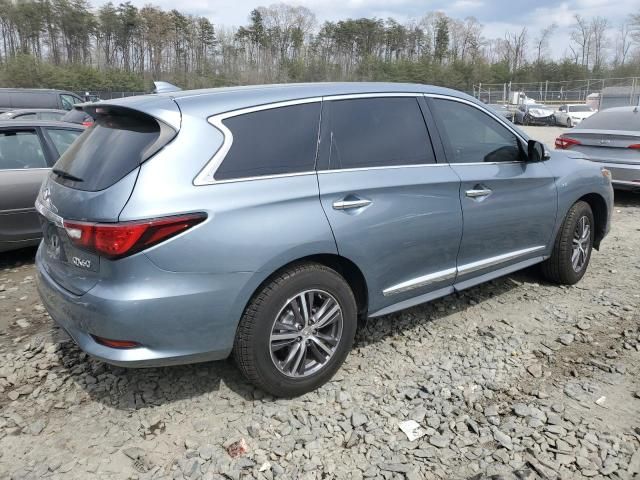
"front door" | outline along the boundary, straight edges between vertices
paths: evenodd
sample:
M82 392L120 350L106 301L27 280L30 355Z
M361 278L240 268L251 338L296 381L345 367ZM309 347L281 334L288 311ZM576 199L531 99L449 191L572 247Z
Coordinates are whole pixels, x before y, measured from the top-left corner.
M461 180L460 197L464 220L462 240L458 257L458 283L494 270L530 260L538 259L545 254L550 243L557 213L557 194L554 178L544 162L533 163L525 161L524 144L512 130L473 104L455 99L429 98L428 103L434 115L450 164Z
M40 225L34 205L41 183L48 173L48 165L43 147L36 129L22 128L18 129L6 128L0 128L0 248L6 249L14 245L18 246L24 242L35 241L41 236Z
M455 262L461 234L462 218L458 195L459 179L448 165L436 163L434 152L420 106L422 99L415 96L379 97L324 100L323 108L318 176L321 202L334 234L339 253L354 262L364 273L368 285L370 315L386 313L385 308L431 292L451 289L455 276Z

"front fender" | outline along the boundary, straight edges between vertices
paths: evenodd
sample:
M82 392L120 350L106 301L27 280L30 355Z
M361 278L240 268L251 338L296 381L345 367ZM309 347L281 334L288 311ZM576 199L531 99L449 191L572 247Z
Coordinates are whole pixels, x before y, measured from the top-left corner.
M563 152L555 150L550 152L551 158L545 162L556 180L558 200L558 214L552 238L555 239L560 228L570 208L578 201L583 199L589 202L594 210L594 214L605 216L600 225L600 231L593 246L598 248L600 240L609 232L614 202L613 190L610 179L602 174L602 167L588 160L582 155L576 152ZM592 202L602 202L602 208Z

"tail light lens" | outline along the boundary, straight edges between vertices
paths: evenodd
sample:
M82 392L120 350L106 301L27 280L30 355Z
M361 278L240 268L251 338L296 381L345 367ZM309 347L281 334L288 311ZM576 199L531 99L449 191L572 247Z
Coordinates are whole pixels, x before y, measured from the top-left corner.
M632 144L628 146L628 148L638 150L640 150L640 144Z
M112 223L96 223L64 220L64 227L71 241L78 247L111 259L116 259L128 256L150 247L166 240L200 223L206 219L206 213L196 213L183 215L128 222Z
M579 145L582 143L581 142L572 138L566 137L557 137L555 141L555 148L560 149L567 149L575 145Z
M94 123L94 121L92 120L90 121L83 121L82 124L83 126L88 127L92 126Z

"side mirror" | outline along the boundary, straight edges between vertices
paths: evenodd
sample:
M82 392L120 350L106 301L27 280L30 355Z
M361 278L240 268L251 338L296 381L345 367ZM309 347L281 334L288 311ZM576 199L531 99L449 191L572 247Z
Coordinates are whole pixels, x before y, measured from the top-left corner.
M528 140L527 151L528 162L540 162L550 157L546 153L544 145L540 142L535 140Z

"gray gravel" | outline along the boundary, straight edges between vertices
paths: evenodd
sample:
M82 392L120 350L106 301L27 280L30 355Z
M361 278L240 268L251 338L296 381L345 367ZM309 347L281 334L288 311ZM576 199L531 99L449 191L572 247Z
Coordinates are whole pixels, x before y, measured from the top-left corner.
M33 250L0 255L0 478L33 479L139 478L266 479L558 479L591 478L630 479L640 477L640 196L623 195L618 199L613 231L593 257L589 272L579 285L567 288L544 284L534 268L428 304L370 322L358 335L357 343L339 374L323 388L294 400L275 400L245 382L230 361L159 369L124 370L88 358L51 322L37 298L34 283ZM412 419L425 434L411 442L397 425Z

